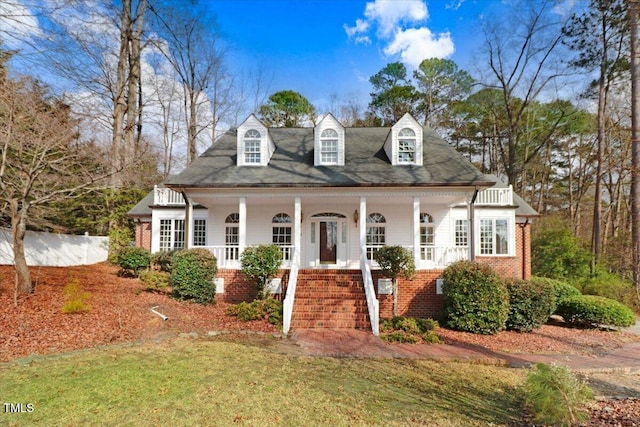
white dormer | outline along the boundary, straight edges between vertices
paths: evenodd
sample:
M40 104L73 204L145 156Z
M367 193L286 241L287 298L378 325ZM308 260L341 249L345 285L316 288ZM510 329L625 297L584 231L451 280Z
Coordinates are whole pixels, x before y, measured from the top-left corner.
M237 166L267 166L272 155L276 148L269 134L268 129L253 113L237 128Z
M407 112L392 128L389 136L384 146L385 152L393 165L423 165L423 160L422 150L423 142L423 127Z
M339 121L331 114L327 114L317 125L314 130L314 166L327 165L337 165L344 166L345 140L345 129Z

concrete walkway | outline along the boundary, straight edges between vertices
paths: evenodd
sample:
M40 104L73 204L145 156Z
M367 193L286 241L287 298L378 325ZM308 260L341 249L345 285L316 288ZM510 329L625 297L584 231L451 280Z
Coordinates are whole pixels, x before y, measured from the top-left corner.
M530 354L513 354L496 352L480 346L436 344L432 345L390 344L366 331L346 329L309 329L305 330L292 331L290 338L302 351L304 355L343 358L407 358L437 360L460 361L512 367L525 367L539 362L563 364L579 372L609 372L640 373L640 343L630 343L601 356L554 354L556 355ZM628 331L640 334L640 323Z

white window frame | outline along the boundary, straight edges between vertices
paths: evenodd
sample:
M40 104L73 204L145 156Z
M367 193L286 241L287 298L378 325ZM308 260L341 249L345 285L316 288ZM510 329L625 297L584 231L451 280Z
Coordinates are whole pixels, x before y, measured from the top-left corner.
M184 249L185 245L185 219L180 219L165 218L160 219L159 230L159 251L164 252L180 249Z
M375 254L380 247L386 245L386 218L380 213L375 212L368 215L366 219L366 247L367 257L369 260L373 260Z
M417 137L416 132L412 129L407 127L401 129L398 133L398 151L397 164L416 164L416 153Z
M433 261L435 253L435 225L433 220L433 216L425 212L420 212L420 261Z
M261 147L262 143L261 136L260 132L255 129L249 129L244 136L244 163L248 165L261 165Z
M239 260L239 235L240 237L239 228L239 213L232 213L227 216L225 220L225 259L229 261L235 261Z
M479 232L478 237L479 241L478 250L480 256L512 256L512 225L512 221L508 218L479 218ZM500 226L506 235L499 239L498 227ZM501 248L504 244L507 248Z
M193 222L193 234L192 245L195 247L206 246L207 242L207 220L202 218L195 218Z
M293 222L291 216L285 213L277 213L272 220L272 243L281 247L284 261L290 261L292 256L291 250L292 240L292 224Z
M453 239L455 247L468 247L469 243L469 221L466 219L455 219L454 226L454 234Z
M337 165L339 156L339 136L336 130L329 128L322 131L320 138L320 164L327 165Z

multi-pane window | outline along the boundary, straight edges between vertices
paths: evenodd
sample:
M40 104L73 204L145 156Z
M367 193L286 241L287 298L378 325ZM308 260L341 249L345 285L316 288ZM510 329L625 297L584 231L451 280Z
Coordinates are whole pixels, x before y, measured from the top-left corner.
M206 219L195 219L193 227L193 246L206 246Z
M455 222L454 238L454 242L456 247L468 247L468 221L465 219L457 219Z
M504 219L480 219L480 254L487 255L504 255L508 254L508 220Z
M434 244L435 240L433 218L430 214L426 213L420 213L420 244L421 248L420 252L421 256L421 260L428 261L432 261L434 258Z
M409 164L415 162L416 141L416 135L415 131L409 128L402 128L398 134L398 163L403 164Z
M372 259L375 252L386 243L386 219L381 213L373 213L367 216L366 238L367 254L368 259Z
M272 220L272 243L282 247L283 257L284 261L291 261L292 228L291 226L292 220L288 214L283 213L279 213L274 216Z
M245 133L244 140L244 148L245 164L260 164L261 160L261 154L260 150L261 144L261 136L259 132L254 129L250 129Z
M338 163L338 133L333 129L326 129L321 133L320 140L320 159L321 163L326 164L334 164Z
M159 251L168 251L176 249L183 249L185 245L185 221L181 219L160 219L160 234Z
M225 258L228 260L239 260L239 213L231 213L225 220Z

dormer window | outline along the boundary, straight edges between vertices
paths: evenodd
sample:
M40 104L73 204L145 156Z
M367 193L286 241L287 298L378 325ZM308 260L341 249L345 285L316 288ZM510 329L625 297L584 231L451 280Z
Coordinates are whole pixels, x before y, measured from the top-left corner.
M423 165L423 127L407 112L396 124L392 126L391 130L384 145L384 150L393 165L415 165L419 166Z
M317 124L314 130L314 165L319 166L325 165L344 166L345 142L345 128L333 115L328 114Z
M244 158L245 164L261 164L261 133L254 129L251 129L245 133L244 138Z
M268 166L270 160L276 148L272 140L268 129L255 115L251 114L237 129L237 166L249 166L253 167L262 166Z
M337 164L338 160L338 133L333 129L326 129L321 133L320 140L320 148L321 164Z
M411 164L415 162L416 134L412 129L408 128L402 128L398 134L398 163L403 164Z

